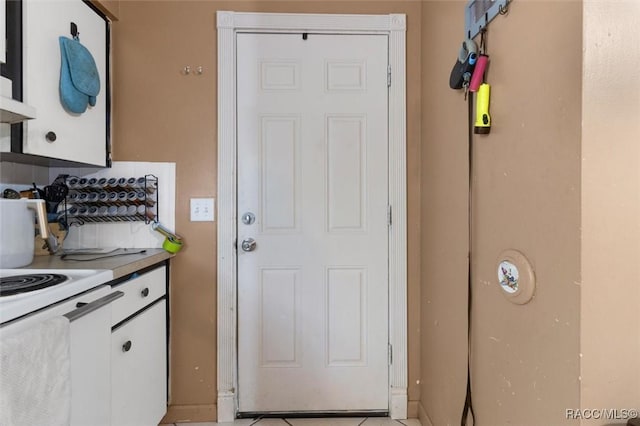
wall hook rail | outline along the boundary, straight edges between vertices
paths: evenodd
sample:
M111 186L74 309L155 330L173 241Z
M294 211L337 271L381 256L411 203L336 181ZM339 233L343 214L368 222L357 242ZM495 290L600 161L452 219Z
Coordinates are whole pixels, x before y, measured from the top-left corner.
M505 15L509 12L511 0L468 0L465 9L465 32L468 38L473 39L479 34L481 30L486 29L492 20L501 15Z
M192 68L192 67L188 65L183 67L181 73L184 75L188 75L192 74L198 76L202 75L204 72L204 67L202 66L198 66L194 68Z

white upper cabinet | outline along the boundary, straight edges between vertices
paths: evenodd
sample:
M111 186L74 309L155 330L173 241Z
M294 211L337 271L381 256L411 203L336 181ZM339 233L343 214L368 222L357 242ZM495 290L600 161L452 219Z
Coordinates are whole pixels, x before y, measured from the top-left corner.
M0 34L6 36L0 38L0 63L6 66L0 78L0 124L0 152L10 152L11 135L10 127L5 124L21 122L35 117L36 113L35 109L13 98L13 83L20 68L18 63L20 56L14 51L9 51L15 46L20 44L21 24L16 22L15 14L19 11L18 7L22 4L15 1L8 3L4 0L0 0ZM17 88L21 87L18 81Z
M37 0L23 0L23 38L24 69L23 73L24 101L38 110L37 118L24 124L23 153L30 154L99 166L107 166L107 144L109 107L108 96L108 24L106 20L82 0L45 1ZM61 58L60 36L71 37L71 23L76 24L80 42L91 53L96 64L100 80L100 89L95 106L90 106L81 114L68 112L61 103L60 90Z

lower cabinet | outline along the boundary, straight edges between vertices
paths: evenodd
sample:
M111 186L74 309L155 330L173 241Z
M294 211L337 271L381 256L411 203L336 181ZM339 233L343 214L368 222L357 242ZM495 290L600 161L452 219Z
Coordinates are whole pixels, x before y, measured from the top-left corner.
M112 316L113 325L111 337L111 425L116 426L157 426L166 413L167 403L167 313L166 290L166 267L160 267L111 288L125 293L125 296L113 303Z
M30 315L0 325L0 353L3 363L10 350L14 353L24 349L15 342L14 337L47 320L64 315L69 319L69 373L71 385L70 426L157 426L165 414L167 406L167 334L168 326L166 289L167 285L166 265L133 276L129 279L109 285L104 285ZM19 390L31 398L30 390L25 386Z
M112 333L111 359L112 363L112 405L111 420L113 426L134 426L157 425L166 412L167 381L166 372L166 327L158 327L166 321L166 301L162 300L124 323Z

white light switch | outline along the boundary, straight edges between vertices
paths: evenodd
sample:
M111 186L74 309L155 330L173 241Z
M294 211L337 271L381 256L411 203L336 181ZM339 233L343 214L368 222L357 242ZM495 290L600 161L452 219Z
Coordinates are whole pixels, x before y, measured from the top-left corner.
M199 221L214 221L214 198L190 198L190 221L194 222Z

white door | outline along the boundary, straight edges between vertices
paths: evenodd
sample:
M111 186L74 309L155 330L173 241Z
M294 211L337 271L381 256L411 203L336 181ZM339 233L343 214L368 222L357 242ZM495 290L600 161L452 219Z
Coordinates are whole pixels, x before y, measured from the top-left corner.
M388 37L383 35L269 34L237 34L238 164L238 338L239 412L296 412L358 410L388 411L388 89L387 85ZM241 247L247 239L254 239L256 247Z

